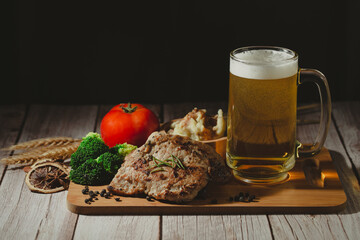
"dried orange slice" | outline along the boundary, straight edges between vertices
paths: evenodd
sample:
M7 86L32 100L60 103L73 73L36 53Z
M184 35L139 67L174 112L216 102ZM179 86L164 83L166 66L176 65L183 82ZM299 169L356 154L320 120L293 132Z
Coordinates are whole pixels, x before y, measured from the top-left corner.
M69 169L64 165L60 163L54 162L49 162L43 161L45 162L35 164L31 167L30 171L27 173L25 181L31 191L35 192L44 193L53 193L61 191L67 189L69 185L70 181L68 176L69 174Z

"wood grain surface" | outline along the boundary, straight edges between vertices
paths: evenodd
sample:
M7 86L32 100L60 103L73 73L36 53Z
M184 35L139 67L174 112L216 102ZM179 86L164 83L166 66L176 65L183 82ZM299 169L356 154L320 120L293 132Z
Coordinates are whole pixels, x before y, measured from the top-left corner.
M10 145L15 144L18 140L19 135L22 128L22 123L23 125L26 112L26 105L10 105L8 106L0 106L0 124L1 128L0 135L0 148L4 148ZM1 183L6 167L5 165L0 164L0 183ZM9 151L0 151L0 158L7 156L12 153Z
M1 239L97 239L101 238L108 239L256 239L357 239L360 235L360 198L359 175L360 150L358 146L360 133L359 120L359 102L334 103L332 118L333 122L325 146L329 149L348 199L345 210L337 214L236 215L177 215L149 216L128 215L124 216L84 216L70 213L66 208L66 192L49 195L36 194L29 191L24 183L24 174L22 170L12 166L8 167L0 166L1 173L0 192L0 225ZM102 115L112 106L76 106L32 105L27 108L23 105L0 106L0 122L2 126L0 133L0 143L3 148L18 141L24 141L40 137L63 135L75 137L82 137L89 131L93 131L98 128ZM155 107L161 120L166 121L177 117L181 117L195 106L213 107L211 111L216 111L219 106L223 107L226 103L200 103L166 104ZM317 125L301 125L297 134L303 140L312 141L313 133L317 131ZM11 154L4 151L1 156Z
M356 239L356 235L360 236L359 228L354 228L353 224L359 221L359 203L360 203L358 182L351 168L351 162L347 155L336 128L333 121L330 126L328 136L325 143L325 147L329 149L343 186L347 196L347 204L344 212L354 212L349 214L327 215L269 215L270 223L273 229L274 238L287 239ZM299 125L297 133L299 141L311 143L314 139L318 128L318 124ZM310 113L305 116L298 116L307 119L319 119L319 115L316 111L315 113Z
M53 194L42 194L32 193L24 182L25 172L20 168L13 167L8 167L0 188L0 194L1 198L0 205L1 216L0 221L0 231L3 239L47 239L50 237L56 239L68 239L72 237L75 225L78 216L66 210L66 191ZM96 116L96 107L90 106L58 106L34 105L29 108L19 141L21 142L43 137L60 136L81 137L94 128Z
M353 165L353 169L356 173L359 178L360 172L360 102L348 102L346 103L335 103L333 111L333 120L338 130L339 136L343 144L346 148L345 150L347 154Z

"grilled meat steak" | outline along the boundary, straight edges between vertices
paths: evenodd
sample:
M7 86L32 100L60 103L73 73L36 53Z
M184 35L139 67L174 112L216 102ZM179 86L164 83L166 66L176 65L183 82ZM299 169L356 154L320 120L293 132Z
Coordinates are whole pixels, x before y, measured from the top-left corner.
M168 134L162 131L151 134L145 144L125 157L125 161L108 187L108 190L115 194L122 195L141 195L146 194L160 200L165 200L175 202L185 202L190 201L196 197L199 191L205 187L209 181L222 182L229 180L231 175L220 156L211 146L181 136ZM167 161L171 166L160 165L161 167L156 166L155 163L161 164L156 159L163 161L167 159L177 159L184 165L184 170L180 164L176 165L175 162Z

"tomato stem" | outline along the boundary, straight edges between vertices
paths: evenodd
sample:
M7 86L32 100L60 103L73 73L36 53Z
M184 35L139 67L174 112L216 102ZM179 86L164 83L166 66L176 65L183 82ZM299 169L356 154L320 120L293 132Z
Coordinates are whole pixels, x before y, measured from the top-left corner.
M126 113L132 113L136 111L137 107L138 106L133 107L132 109L131 104L130 102L129 102L127 107L120 106L121 109Z

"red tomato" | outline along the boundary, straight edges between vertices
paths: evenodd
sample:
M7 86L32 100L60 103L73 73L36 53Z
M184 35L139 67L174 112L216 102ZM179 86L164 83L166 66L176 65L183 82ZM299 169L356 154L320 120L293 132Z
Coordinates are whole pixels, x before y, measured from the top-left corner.
M144 144L151 133L159 129L159 120L152 111L146 108L140 104L132 104L120 104L113 107L103 118L100 126L101 136L104 141L109 147L113 147L117 144L128 143L133 145L140 146Z

